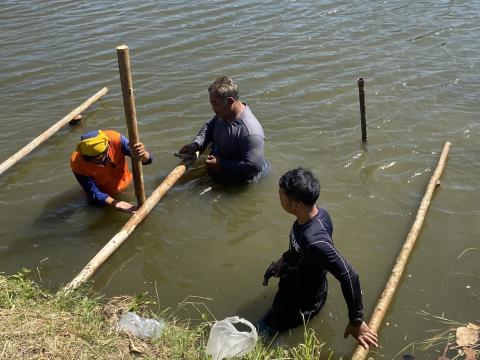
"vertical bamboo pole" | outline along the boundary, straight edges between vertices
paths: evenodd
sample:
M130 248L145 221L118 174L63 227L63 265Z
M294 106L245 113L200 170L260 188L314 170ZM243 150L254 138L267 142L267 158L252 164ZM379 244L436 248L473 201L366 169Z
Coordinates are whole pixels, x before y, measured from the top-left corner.
M94 95L88 99L64 117L29 143L16 153L6 160L0 165L0 175L32 151L38 146L49 138L64 126L81 113L86 110L89 106L95 102L103 96L108 92L108 88L106 86L100 90Z
M427 189L417 212L416 217L405 242L398 256L390 277L380 298L378 301L368 325L373 332L378 333L379 328L389 306L394 296L410 254L420 231L435 189L440 183L439 179L443 171L451 143L447 141L444 145L436 168L428 184ZM354 360L365 360L369 351L358 345L351 359Z
M129 50L127 45L121 45L116 48L117 52L119 70L122 89L124 107L130 145L132 146L140 141L137 123L136 112L134 98L132 81L130 65ZM142 165L141 160L132 156L131 158L133 177L134 181L135 193L137 200L137 207L141 207L146 200L143 179Z
M361 121L362 141L365 142L367 141L366 118L365 95L364 88L364 79L362 78L358 78L359 95L360 109Z

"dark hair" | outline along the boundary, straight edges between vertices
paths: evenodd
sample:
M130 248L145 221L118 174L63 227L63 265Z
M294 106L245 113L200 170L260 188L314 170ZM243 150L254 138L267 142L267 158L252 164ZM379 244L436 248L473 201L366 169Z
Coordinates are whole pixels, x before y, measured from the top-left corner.
M288 171L279 179L279 187L284 191L287 196L303 203L306 205L314 205L319 197L320 191L320 183L310 170L299 167L299 168Z

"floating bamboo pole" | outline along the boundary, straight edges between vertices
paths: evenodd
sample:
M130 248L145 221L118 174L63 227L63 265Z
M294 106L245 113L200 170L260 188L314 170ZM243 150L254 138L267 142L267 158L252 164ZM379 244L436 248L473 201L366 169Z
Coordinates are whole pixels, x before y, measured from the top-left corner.
M411 228L406 240L398 256L390 277L380 298L378 301L368 325L373 332L378 333L379 328L399 283L410 254L420 231L434 191L436 186L440 185L440 178L444 168L451 143L448 140L444 145L436 168L428 184L426 191L416 215L415 221ZM368 350L364 349L361 345L358 345L351 359L354 360L365 360L368 354Z
M188 161L182 161L166 178L154 191L141 207L134 213L130 219L122 228L95 256L71 282L61 290L65 293L75 289L83 283L91 278L96 271L120 245L124 242L137 226L150 212L161 199L164 195L186 171L194 162L198 156L198 152L193 159Z
M367 141L366 118L365 95L364 88L364 80L363 78L359 78L358 80L359 94L360 111L361 119L361 123L362 141L365 142Z
M90 105L94 103L108 92L108 88L104 87L94 95L87 100L78 107L73 110L67 115L36 138L24 147L1 164L0 165L0 175L12 166L21 159L27 155L39 145L45 141L55 133L61 128L67 124L78 115L87 109Z
M121 45L116 48L117 50L118 63L122 90L124 107L129 139L131 146L140 142L140 139L138 130L135 105L130 65L129 50L127 45ZM137 200L137 207L141 207L146 200L143 178L142 165L141 159L137 159L133 155L131 159L135 193Z

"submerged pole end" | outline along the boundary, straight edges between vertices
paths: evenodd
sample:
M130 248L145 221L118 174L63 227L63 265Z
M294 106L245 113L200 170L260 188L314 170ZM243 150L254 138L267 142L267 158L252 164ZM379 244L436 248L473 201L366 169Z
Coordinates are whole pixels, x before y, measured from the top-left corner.
M77 126L81 124L82 122L82 115L78 114L80 115L75 116L72 120L70 120L68 124L71 126Z

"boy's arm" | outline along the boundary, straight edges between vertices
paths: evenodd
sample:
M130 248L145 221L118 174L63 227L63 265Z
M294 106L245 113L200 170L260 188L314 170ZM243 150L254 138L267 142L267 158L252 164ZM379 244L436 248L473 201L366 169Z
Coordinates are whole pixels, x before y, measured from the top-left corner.
M325 264L326 269L340 282L343 296L348 308L348 314L350 321L353 325L357 324L361 321L363 321L363 308L360 284L358 275L334 247L332 243L326 239L315 242L308 247L308 252L312 259L318 258L321 262Z
M362 299L360 283L358 275L343 257L340 255L331 242L326 239L315 242L309 246L308 251L312 258L316 258L323 262L330 273L340 282L343 296L348 308L349 323L345 330L344 336L347 337L350 333L363 347L367 348L370 346L378 347L378 339L376 334L372 332L364 321L364 316Z

